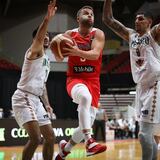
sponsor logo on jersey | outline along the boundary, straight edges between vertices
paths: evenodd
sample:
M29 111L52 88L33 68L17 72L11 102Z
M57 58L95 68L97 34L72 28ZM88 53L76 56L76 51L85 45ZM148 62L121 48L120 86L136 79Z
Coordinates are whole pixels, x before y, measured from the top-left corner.
M135 40L134 39L131 43L131 47L133 48L136 48L140 46L140 45L145 46L149 45L149 37L147 36L143 36L145 37L136 37Z
M82 72L89 73L93 73L95 71L95 67L93 66L74 66L73 69L74 73L84 73Z
M149 114L149 111L147 110L143 110L141 111L143 116L145 116Z
M48 114L42 116L45 118L49 118Z
M86 51L91 50L91 44L90 43L86 43L84 44L77 44L79 49Z
M50 68L50 63L48 59L44 58L43 60L43 64L41 65L46 66L49 68Z

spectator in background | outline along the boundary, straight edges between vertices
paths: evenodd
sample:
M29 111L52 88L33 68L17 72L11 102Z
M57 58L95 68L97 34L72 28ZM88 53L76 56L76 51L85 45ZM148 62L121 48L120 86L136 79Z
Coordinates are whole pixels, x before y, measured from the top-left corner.
M118 128L119 126L115 117L109 121L108 122L107 124L109 128L110 129L115 131L115 137L116 139L119 138L119 134L118 130L119 132Z
M121 139L128 137L128 132L129 130L128 125L128 121L125 119L124 118L122 114L119 116L121 116L118 120L117 118L118 128L118 134Z
M97 141L98 139L98 131L100 130L101 131L102 139L105 143L105 123L107 120L107 114L105 109L101 108L101 104L99 101L98 106L98 110L96 114L96 119L95 120L93 130L94 128L94 137Z
M130 118L128 122L128 126L129 130L128 137L133 138L135 138L136 122L135 117L131 117L133 118Z

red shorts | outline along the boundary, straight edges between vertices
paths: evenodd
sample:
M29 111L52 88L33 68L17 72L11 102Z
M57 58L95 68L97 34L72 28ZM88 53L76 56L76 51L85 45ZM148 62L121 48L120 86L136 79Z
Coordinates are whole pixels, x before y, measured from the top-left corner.
M92 96L92 106L96 107L97 109L98 105L98 104L100 96L100 85L99 78L87 78L89 79L85 78L87 79L74 78L68 77L67 80L66 84L67 88L67 91L70 96L71 96L71 91L73 87L74 86L79 83L85 84L88 88Z

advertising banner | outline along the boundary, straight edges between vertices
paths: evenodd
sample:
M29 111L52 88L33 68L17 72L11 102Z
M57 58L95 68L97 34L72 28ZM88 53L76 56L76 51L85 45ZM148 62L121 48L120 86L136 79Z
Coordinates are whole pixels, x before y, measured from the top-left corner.
M28 135L25 130L25 129L19 127L15 120L16 119L0 119L0 146L11 146L24 145L28 140ZM53 130L55 134L56 138L56 143L58 143L61 139L69 140L72 135L74 130L78 125L78 121L76 120L53 120L52 122Z

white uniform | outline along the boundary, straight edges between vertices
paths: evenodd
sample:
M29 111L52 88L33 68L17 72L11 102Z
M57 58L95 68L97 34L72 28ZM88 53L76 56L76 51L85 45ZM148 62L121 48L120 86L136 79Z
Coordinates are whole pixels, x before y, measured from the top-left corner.
M17 89L12 97L12 106L15 116L16 120L21 127L24 123L34 120L38 121L40 126L43 125L51 123L49 119L48 115L41 102L39 96L43 95L43 88L44 90L46 80L47 80L50 69L50 63L48 58L45 53L42 57L34 60L28 60L26 56L28 52L27 50L25 57L24 63L22 69L21 77L20 80L17 85Z
M132 32L130 35L130 39L129 43L130 49L130 56L132 75L135 83L137 83L136 102L136 111L140 121L152 123L160 123L160 100L159 102L160 94L160 80L159 82L160 76L160 47L155 41L149 32L140 37L137 32Z

